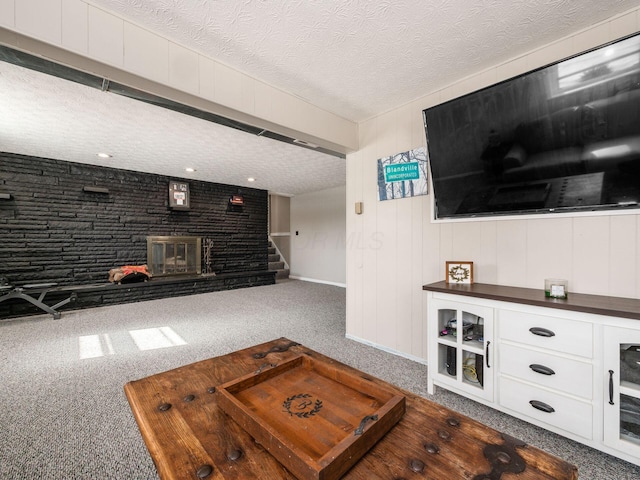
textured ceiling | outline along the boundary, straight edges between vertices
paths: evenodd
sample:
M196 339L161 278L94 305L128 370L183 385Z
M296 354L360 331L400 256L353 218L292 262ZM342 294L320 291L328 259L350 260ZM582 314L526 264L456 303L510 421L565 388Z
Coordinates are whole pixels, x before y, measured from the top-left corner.
M6 63L0 61L0 150L22 154L166 175L269 190L274 193L292 195L345 185L346 168L344 159L240 131L152 105ZM113 155L108 159L97 158L99 151ZM186 173L187 166L195 168L196 172ZM246 180L250 177L257 179L252 183Z
M361 121L402 104L493 64L503 61L637 6L637 0L334 0L88 0L93 4L118 14L146 28L205 55L221 61L243 72L350 120Z
M637 6L637 0L344 0L85 0L174 41L352 121L364 120L445 86L454 81ZM0 150L257 188L292 195L321 190L345 184L345 161L339 158L234 130L181 114L0 62ZM100 150L113 154L112 159L102 160L95 156ZM183 171L188 166L198 169L193 174ZM251 176L258 180L250 184L246 179Z

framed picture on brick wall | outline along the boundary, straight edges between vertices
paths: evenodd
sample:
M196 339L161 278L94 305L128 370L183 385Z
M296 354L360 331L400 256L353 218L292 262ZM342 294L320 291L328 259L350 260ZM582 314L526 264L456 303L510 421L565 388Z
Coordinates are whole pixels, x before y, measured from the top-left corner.
M190 207L190 201L189 184L185 182L177 180L171 180L169 186L169 208L179 210L188 210Z

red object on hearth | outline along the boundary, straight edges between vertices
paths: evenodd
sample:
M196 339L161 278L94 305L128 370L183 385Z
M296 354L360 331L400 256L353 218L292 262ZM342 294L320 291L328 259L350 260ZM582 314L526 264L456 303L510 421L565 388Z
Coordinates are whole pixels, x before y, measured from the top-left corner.
M109 282L116 283L127 282L127 278L135 279L134 281L147 281L152 275L148 271L147 265L127 265L109 270Z

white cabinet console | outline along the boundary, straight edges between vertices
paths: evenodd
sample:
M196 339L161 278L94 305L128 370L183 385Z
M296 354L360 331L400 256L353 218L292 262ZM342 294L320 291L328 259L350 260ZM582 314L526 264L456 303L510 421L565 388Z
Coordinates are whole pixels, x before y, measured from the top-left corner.
M634 299L570 293L567 299L546 298L543 290L482 284L458 285L440 282L423 286L428 293L428 344L429 358L428 389L431 394L437 385L554 432L634 463L640 466L640 300Z

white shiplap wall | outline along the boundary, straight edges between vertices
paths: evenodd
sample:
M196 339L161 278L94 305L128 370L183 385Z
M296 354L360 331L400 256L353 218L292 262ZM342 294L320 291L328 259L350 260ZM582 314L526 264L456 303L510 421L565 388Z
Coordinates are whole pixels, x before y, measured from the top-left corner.
M444 279L445 261L450 260L473 260L477 282L536 288L543 288L544 278L555 277L569 280L569 291L636 298L640 298L640 214L529 218L439 223L431 223L431 196L377 202L377 158L426 145L421 112L426 108L640 30L639 10L634 10L503 64L491 67L476 75L360 124L360 150L347 156L347 239L362 239L347 245L347 336L415 359L426 360L426 295L421 289L422 285ZM364 202L364 215L354 215L353 204L359 201Z

